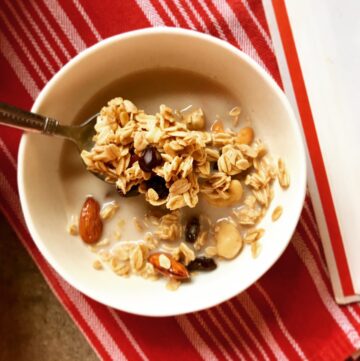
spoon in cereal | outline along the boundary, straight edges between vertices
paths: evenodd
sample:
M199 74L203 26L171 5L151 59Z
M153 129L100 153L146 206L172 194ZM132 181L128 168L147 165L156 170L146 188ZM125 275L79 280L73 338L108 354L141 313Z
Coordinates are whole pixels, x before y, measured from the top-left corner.
M75 143L79 151L86 150L90 150L94 144L93 137L96 133L94 128L98 114L96 114L81 124L69 126L61 125L57 119L30 112L21 109L4 103L0 103L0 124L2 124L32 132L61 137L70 140ZM94 172L92 173L105 182L105 176Z

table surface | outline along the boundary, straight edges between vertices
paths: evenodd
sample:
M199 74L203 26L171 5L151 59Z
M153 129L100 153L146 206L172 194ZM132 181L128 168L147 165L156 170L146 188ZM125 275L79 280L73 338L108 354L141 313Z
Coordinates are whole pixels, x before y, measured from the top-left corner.
M94 361L99 359L94 352L49 288L38 269L0 212L0 342L0 361L14 360L19 361L31 360L44 361L75 361L79 360Z

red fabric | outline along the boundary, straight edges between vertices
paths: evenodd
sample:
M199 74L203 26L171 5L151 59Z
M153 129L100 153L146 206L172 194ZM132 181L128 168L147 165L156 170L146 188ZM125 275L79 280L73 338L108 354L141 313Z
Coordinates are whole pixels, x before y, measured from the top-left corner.
M310 200L307 199L300 222L290 245L274 267L251 288L229 301L211 309L183 316L156 319L136 316L113 310L90 299L75 290L59 277L43 258L32 241L24 223L17 194L16 173L17 150L21 132L0 126L0 208L39 267L50 286L102 360L201 360L237 360L286 360L342 360L360 346L360 308L358 304L342 307L335 305ZM5 0L0 4L0 100L29 109L39 91L57 70L80 51L101 39L122 32L139 28L162 25L181 26L211 33L241 48L268 70L280 84L280 78L260 0L130 0L126 1L94 0L31 0L26 2Z

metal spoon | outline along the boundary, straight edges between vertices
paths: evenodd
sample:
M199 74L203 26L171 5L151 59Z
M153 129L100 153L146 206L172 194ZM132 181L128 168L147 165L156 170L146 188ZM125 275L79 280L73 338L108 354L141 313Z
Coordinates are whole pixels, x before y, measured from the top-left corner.
M98 114L96 114L80 125L66 126L60 124L58 120L38 114L26 111L21 109L4 103L0 103L0 124L4 124L13 127L19 128L28 131L50 135L58 136L70 140L75 143L79 151L85 150L89 150L94 146L93 137L96 133L94 128ZM104 176L100 174L92 172L95 175L100 179L105 180Z

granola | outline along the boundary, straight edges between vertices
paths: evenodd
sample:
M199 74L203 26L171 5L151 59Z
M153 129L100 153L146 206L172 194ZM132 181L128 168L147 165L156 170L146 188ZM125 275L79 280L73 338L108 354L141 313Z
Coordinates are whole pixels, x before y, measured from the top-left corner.
M194 270L209 271L216 268L215 259L233 259L246 247L250 247L253 258L258 257L262 248L260 241L266 231L262 228L257 228L259 223L266 215L274 196L273 183L277 179L283 191L289 187L290 179L284 161L280 158L275 166L263 142L255 137L254 129L248 126L236 131L225 128L222 120L218 117L212 125L208 124L204 111L200 108L187 112L174 110L162 104L156 114L148 114L130 101L122 98L115 98L102 108L96 122L93 148L89 151L82 151L81 156L88 170L103 175L107 182L114 184L121 197L138 194L152 207L150 213L147 209L141 217L133 217L131 223L123 219L118 220L111 236L88 246L100 258L92 264L97 270L107 267L120 276L136 274L147 279L168 278L167 289L175 290L190 277ZM185 210L195 208L203 200L212 206L226 208L228 213L225 217L221 211L213 220L204 212L188 216ZM112 201L103 205L99 214L99 222L114 222L119 210L118 201ZM143 236L141 240L122 240L124 226L130 226ZM232 126L237 126L243 111L238 105L228 112ZM275 222L281 215L283 207L277 206L271 214L271 219ZM68 226L69 234L77 235L77 224L73 219Z

